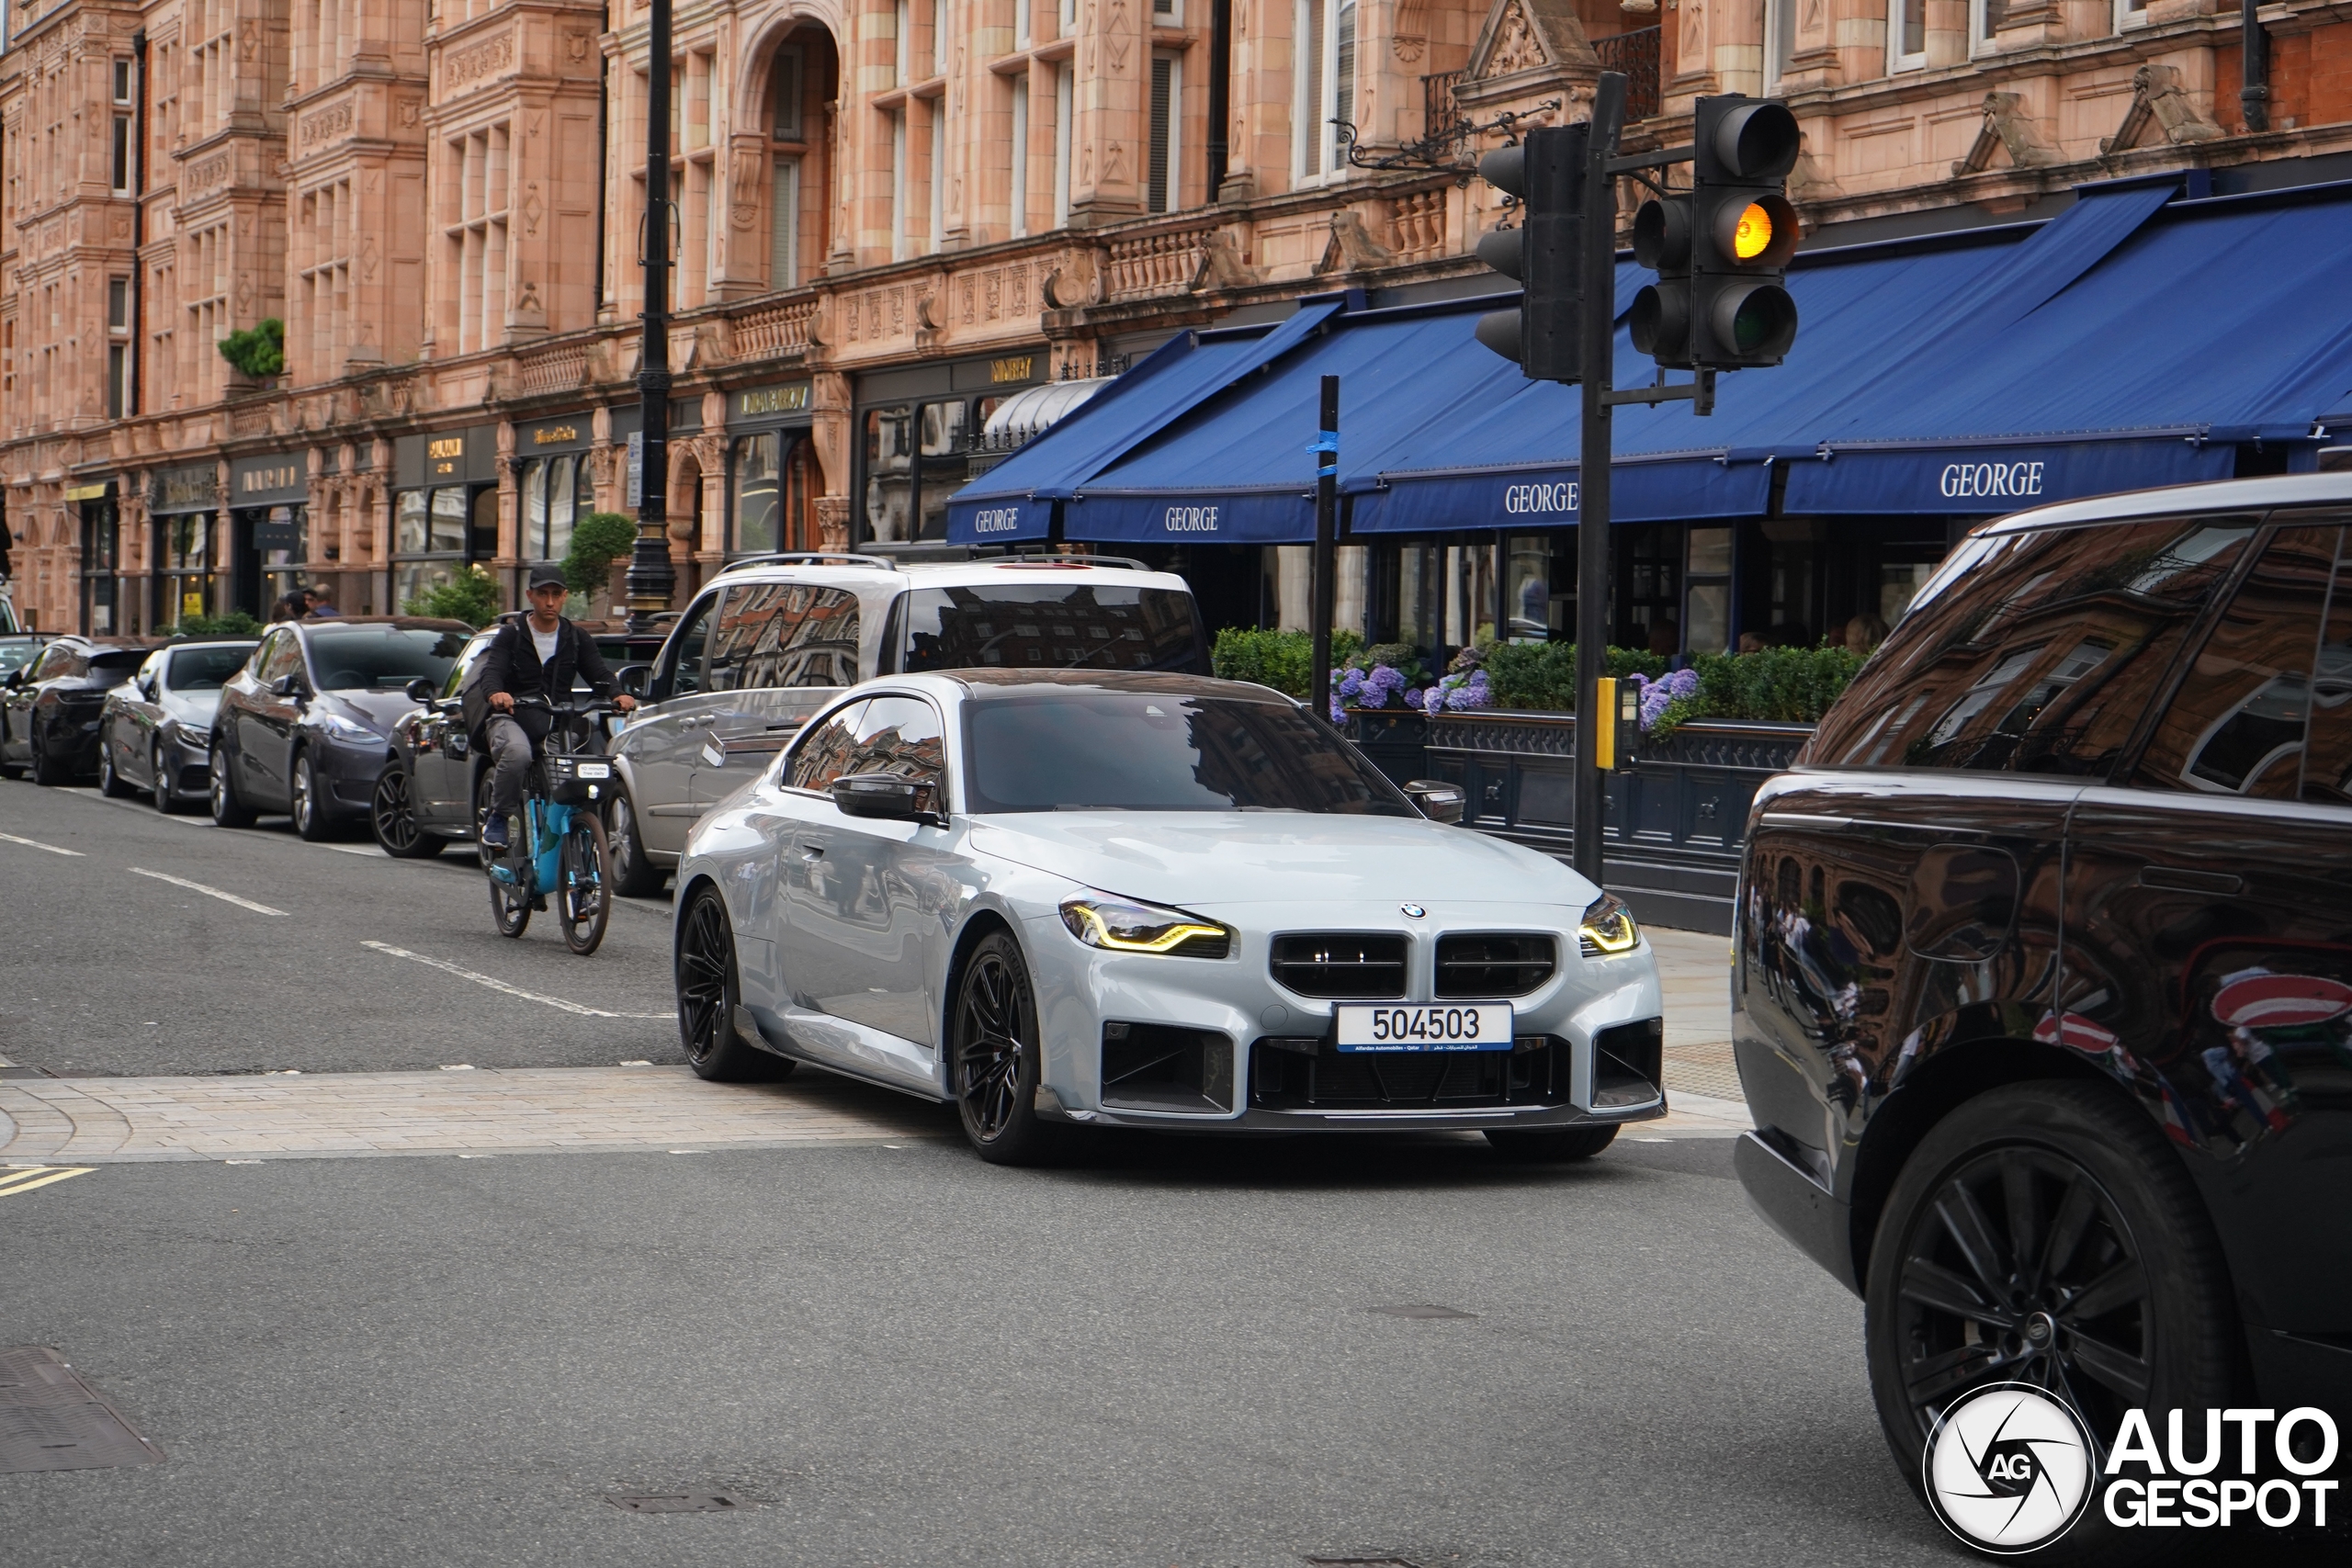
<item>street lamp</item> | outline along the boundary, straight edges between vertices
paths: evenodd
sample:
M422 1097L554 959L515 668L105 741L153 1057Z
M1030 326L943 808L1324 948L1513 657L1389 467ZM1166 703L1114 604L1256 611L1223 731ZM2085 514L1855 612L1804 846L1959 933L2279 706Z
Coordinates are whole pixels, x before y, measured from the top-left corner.
M669 608L675 586L667 535L666 462L671 386L666 337L672 224L668 194L673 0L651 0L648 40L646 209L639 234L644 287L642 348L637 380L641 405L638 535L625 584L633 630L648 630L653 615Z

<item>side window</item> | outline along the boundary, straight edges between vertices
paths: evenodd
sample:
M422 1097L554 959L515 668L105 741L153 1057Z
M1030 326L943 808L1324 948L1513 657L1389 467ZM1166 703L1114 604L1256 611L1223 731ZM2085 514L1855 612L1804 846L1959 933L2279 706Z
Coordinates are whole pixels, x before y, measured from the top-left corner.
M2352 528L2346 528L2339 541L2329 598L2312 682L2308 744L2301 773L2301 796L2305 802L2352 807Z
M690 694L703 690L703 667L714 612L721 597L716 592L697 601L665 644L651 688L658 701Z
M444 699L457 699L462 693L465 682L486 654L494 637L479 636L469 643L452 667L445 682L441 694Z
M1804 756L1809 762L1843 766L2021 772L2106 776L2147 709L2157 701L2188 629L2237 566L2258 520L2251 516L2179 518L1997 536L1971 545L1974 558L1915 608L1824 721Z
M266 684L289 674L299 674L301 670L300 648L298 638L290 632L281 630L274 634L266 647L266 658L259 675Z
M936 710L926 701L906 696L878 696L868 702L856 725L855 740L847 772L854 773L887 773L910 780L919 785L918 804L922 809L944 810L944 728Z
M850 764L855 747L860 718L869 703L851 703L808 730L796 745L785 768L783 782L789 788L823 792L840 776L854 770Z
M848 686L857 682L858 602L854 592L802 583L771 583L731 589L711 644L708 681L711 691Z
M44 652L30 680L47 680L72 672L75 651L70 644L51 644Z

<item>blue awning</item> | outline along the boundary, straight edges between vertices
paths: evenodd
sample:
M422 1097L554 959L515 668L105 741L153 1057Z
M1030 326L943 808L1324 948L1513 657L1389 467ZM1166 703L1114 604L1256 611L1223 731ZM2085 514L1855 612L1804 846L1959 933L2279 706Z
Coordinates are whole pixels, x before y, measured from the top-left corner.
M1052 502L1070 497L1084 481L1163 425L1306 339L1340 309L1336 302L1305 306L1266 333L1179 333L1053 429L956 493L948 506L948 538L959 544L1046 538L1050 528Z

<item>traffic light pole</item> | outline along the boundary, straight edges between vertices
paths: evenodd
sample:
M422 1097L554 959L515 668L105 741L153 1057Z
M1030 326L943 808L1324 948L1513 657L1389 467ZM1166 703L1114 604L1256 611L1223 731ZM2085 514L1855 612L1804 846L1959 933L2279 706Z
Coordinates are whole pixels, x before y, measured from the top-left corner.
M1320 378L1320 406L1317 453L1316 529L1310 566L1311 636L1310 708L1319 716L1328 716L1329 711L1331 626L1334 612L1337 491L1337 433L1339 414L1340 377L1328 375Z
M1605 778L1597 762L1596 740L1602 724L1614 724L1616 715L1599 712L1599 682L1606 673L1611 567L1610 519L1615 291L1614 159L1623 125L1627 78L1614 72L1601 73L1596 85L1588 146L1582 227L1581 435L1577 514L1576 686L1578 718L1573 806L1575 869L1597 886L1602 886Z
M671 381L667 355L669 271L671 263L669 181L672 22L672 0L651 0L649 37L646 200L641 253L644 287L643 332L638 383L641 405L639 531L624 585L633 629L647 630L654 615L669 608L676 582L668 541L666 466Z

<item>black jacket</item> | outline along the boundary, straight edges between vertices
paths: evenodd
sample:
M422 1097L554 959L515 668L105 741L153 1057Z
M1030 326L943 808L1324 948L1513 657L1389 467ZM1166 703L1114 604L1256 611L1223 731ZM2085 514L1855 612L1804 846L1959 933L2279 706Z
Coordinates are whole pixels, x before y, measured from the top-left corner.
M466 727L479 737L489 716L489 696L503 690L518 699L541 695L556 705L570 702L576 676L584 676L598 697L610 697L616 682L594 642L568 619L560 624L554 658L543 666L530 633L527 616L518 616L501 626L462 693ZM526 726L538 739L545 721L526 721Z

